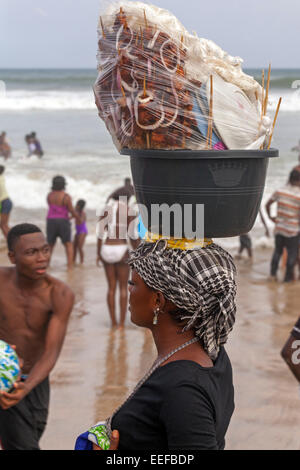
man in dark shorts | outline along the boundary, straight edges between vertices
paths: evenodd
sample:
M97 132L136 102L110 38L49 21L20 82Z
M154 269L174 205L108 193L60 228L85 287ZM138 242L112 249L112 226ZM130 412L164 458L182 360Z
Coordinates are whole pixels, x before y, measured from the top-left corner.
M39 450L39 441L46 426L49 402L49 374L54 367L59 356L67 330L68 321L74 304L74 294L68 286L46 273L50 257L50 248L44 236L39 228L31 224L18 224L9 231L7 239L9 258L14 267L0 267L0 339L16 347L16 352L23 362L22 371L22 379L14 384L13 390L8 393L4 391L0 392L0 440L2 448L6 450Z
M298 320L292 330L289 337L282 350L281 355L284 360L287 364L293 374L298 381L300 386L300 316Z
M286 273L285 272L284 282L289 282L294 280L294 268L297 262L299 247L300 219L300 172L296 166L290 173L288 183L283 187L275 191L265 206L267 214L271 221L275 223L275 228L274 232L275 238L275 247L272 258L270 269L270 280L277 280L277 273L280 260L285 248L287 252ZM274 202L277 204L277 213L275 217L271 215L270 209Z

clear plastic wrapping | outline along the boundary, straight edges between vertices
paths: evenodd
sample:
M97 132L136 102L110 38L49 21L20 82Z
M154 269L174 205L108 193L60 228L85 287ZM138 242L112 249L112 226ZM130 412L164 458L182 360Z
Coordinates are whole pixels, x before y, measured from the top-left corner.
M263 95L261 86L252 78L242 72L241 59L230 56L212 42L189 34L176 18L171 13L148 4L126 1L112 4L100 18L98 33L98 76L94 86L95 100L99 113L112 137L118 151L123 148L142 149L189 149L193 150L210 149L258 149L262 147L271 131L271 119L262 112Z

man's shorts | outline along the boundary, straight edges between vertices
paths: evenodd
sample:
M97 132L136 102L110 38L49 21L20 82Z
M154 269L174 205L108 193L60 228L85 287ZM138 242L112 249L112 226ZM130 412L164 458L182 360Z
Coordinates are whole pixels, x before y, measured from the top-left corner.
M56 241L57 237L61 239L62 243L64 244L71 241L71 225L69 220L62 218L53 218L47 219L47 240L50 245L54 245Z
M3 214L9 214L11 212L12 208L12 203L10 199L8 198L2 201L1 200L0 207L1 207L0 212Z
M48 414L49 400L49 381L47 377L44 381L39 384L16 405L4 411L0 406L0 439L1 447L5 450L39 450L39 441L46 426Z

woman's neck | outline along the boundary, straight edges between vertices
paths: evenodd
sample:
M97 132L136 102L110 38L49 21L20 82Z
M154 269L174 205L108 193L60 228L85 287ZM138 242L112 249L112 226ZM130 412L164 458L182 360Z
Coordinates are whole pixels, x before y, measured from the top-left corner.
M168 355L169 353L185 343L195 338L195 334L193 330L189 330L182 333L181 328L176 325L175 328L169 324L169 328L159 327L158 328L154 327L152 331L153 338L156 345L158 355L157 359L159 360ZM191 360L198 363L203 367L213 367L213 363L203 348L200 341L197 341L177 352L163 363L171 362L175 360Z
M193 331L187 331L182 333L178 327L172 331L168 331L168 334L163 334L165 333L161 328L153 329L152 332L153 337L157 350L158 354L158 358L161 358L169 353L186 342L194 338L195 336Z

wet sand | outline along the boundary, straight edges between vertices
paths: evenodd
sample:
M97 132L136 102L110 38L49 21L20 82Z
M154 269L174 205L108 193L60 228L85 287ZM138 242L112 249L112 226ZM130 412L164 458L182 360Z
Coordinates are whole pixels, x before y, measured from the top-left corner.
M151 364L155 356L155 350L150 333L131 324L128 316L125 330L111 330L106 303L106 282L103 269L95 266L95 246L87 245L85 249L86 258L84 267L77 266L70 273L65 269L63 248L59 245L55 250L49 273L68 283L76 293L76 304L72 314L62 352L51 376L51 398L48 424L41 441L41 447L45 450L73 449L76 436L101 419L106 418L126 397ZM269 249L256 251L253 266L249 265L243 260L237 262L238 272L238 309L236 323L227 345L227 350L232 362L234 378L236 408L227 435L227 449L300 449L299 439L300 419L300 399L296 381L280 356L280 351L299 315L299 295L300 281L290 284L270 283L266 281L271 253ZM0 250L0 265L8 264L2 244Z

